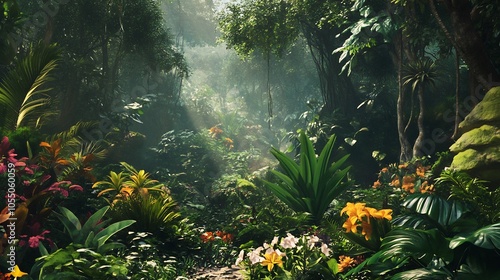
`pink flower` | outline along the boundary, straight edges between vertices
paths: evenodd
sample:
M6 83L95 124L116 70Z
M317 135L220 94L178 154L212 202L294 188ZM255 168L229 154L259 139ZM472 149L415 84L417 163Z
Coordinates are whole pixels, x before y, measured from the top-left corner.
M28 242L29 247L32 248L38 248L40 244L41 241L45 240L49 242L50 243L52 243L52 239L51 241L50 239L45 237L44 235L49 233L51 232L47 230L43 230L40 234L34 235L29 237ZM34 233L39 231L40 229L40 225L39 223L35 223L30 228L29 226L31 234L35 234ZM25 245L27 241L23 240L20 240L19 244L21 247ZM28 237L26 236L28 235L22 235L19 237L24 238Z
M40 240L44 240L45 238L42 236L33 236L29 238L28 243L30 248L38 248L39 246Z

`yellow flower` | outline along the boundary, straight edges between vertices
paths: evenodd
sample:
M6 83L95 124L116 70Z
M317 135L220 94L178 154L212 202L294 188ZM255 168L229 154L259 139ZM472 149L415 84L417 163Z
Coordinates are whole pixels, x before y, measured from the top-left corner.
M367 209L371 217L378 219L384 219L391 220L392 218L392 209L383 209L379 210L372 208L367 207Z
M366 240L369 240L372 234L373 229L371 224L367 222L362 222L362 235L364 235Z
M17 265L15 265L13 270L10 274L10 276L13 276L15 280L19 277L20 278L26 275L28 275L28 273L24 272L21 271Z
M353 224L358 220L361 221L363 217L368 216L368 214L365 208L366 203L350 203L348 202L345 207L341 210L341 214L342 216L345 212L349 217L349 218Z
M389 220L389 221L392 220L392 211L394 210L390 209L382 209L377 212L379 214L381 218Z
M267 253L264 256L265 258L261 263L262 266L267 266L268 271L272 271L272 270L274 267L274 265L279 265L277 266L283 267L283 263L282 258L276 251L271 251L273 252Z
M354 223L354 225L351 221L351 219L347 219L344 223L342 227L346 229L346 232L351 232L356 233L357 231L357 224Z

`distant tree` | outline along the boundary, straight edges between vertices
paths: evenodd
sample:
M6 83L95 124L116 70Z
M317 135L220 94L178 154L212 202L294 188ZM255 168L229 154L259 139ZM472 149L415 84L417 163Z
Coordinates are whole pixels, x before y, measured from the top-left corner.
M60 126L66 127L81 119L97 119L114 111L116 106L123 107L123 100L133 102L135 97L152 92L141 92L131 93L135 86L143 86L142 80L151 80L155 76L161 76L164 82L169 74L182 78L188 71L182 55L176 48L165 22L158 2L153 0L121 1L77 0L58 5L57 13L51 15L52 24L36 29L35 36L46 41L57 42L63 51L60 67L56 81L61 112ZM41 8L28 3L24 8L28 14L35 14ZM135 85L131 85L125 81L129 79L140 81ZM132 77L123 77L124 73L132 75ZM132 100L124 96L132 94ZM179 94L174 94L172 98L177 98ZM130 67L132 60L135 64Z
M335 110L342 113L352 112L356 105L355 89L346 73L342 73L339 61L340 55L332 52L342 44L342 36L338 36L343 29L350 9L349 3L342 1L321 1L317 0L299 1L269 0L246 0L241 3L228 5L219 18L222 34L222 39L239 53L245 55L257 50L266 55L271 53L280 54L285 50L298 38L299 33L305 38L316 66L320 83L324 104L323 113L330 114Z

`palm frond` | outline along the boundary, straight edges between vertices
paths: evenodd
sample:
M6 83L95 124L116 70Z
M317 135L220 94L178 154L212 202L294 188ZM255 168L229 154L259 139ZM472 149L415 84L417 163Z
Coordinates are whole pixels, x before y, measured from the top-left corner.
M44 87L46 83L51 80L50 72L56 68L59 57L59 52L55 44L47 46L40 43L39 45L32 47L29 53L16 67L9 71L0 83L0 105L5 108L5 121L4 126L10 129L14 129L18 127L30 123L39 123L39 117L44 114L43 110L51 101L49 94L51 88Z

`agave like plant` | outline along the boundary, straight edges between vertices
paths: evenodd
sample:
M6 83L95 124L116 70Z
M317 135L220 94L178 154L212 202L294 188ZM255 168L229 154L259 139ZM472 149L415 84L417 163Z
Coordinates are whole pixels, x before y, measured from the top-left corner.
M273 183L268 181L264 181L265 184L279 199L296 212L305 212L310 213L313 224L319 224L332 201L342 193L348 185L343 182L351 166L341 169L349 155L344 156L336 162L330 163L332 153L336 137L332 135L320 154L317 158L312 142L303 131L299 137L300 143L300 163L297 163L286 155L275 148L272 148L271 152L277 159L284 173L275 170L271 171L274 175L280 179L281 183Z

